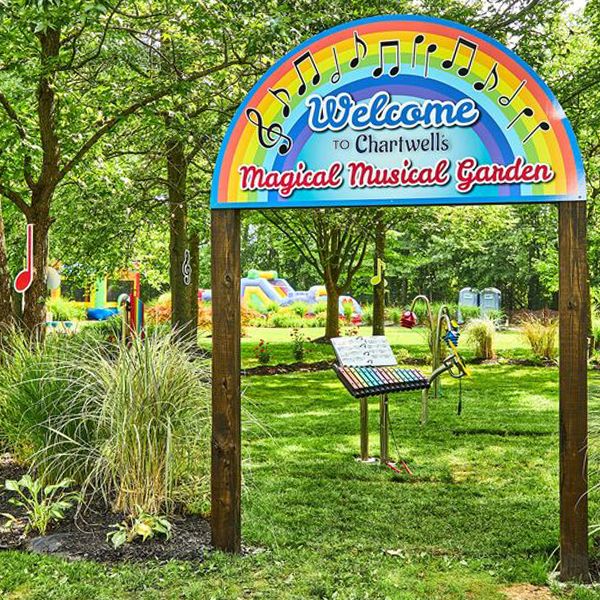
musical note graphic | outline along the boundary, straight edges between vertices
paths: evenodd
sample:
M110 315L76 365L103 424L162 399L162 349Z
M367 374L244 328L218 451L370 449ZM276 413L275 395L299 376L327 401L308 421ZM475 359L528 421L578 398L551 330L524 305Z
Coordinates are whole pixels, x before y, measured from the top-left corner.
M314 74L312 78L312 84L317 85L322 77L319 72L315 61L310 51L308 50L299 57L293 61L293 65L299 78L301 83L298 89L298 94L302 95L306 92L307 84L303 74L300 69L300 65L307 60L311 63L312 69L314 70Z
M399 40L379 41L379 66L374 69L372 73L373 77L378 78L383 74L385 62L385 49L390 48L394 50L395 58L395 64L390 68L389 75L393 77L399 73L400 69L400 44Z
M385 269L385 265L384 261L377 257L377 265L376 274L372 277L370 281L371 285L375 286L380 284L383 278L384 283L384 287L387 287L388 283L383 277L383 273Z
M497 73L498 64L496 61L486 78L484 82L475 82L473 86L475 90L479 91L483 91L491 80L493 84L485 91L491 91L495 89L499 82L498 71Z
M17 293L23 294L28 290L32 283L33 279L33 224L27 224L26 233L26 268L17 274L14 283L14 288Z
M269 88L268 91L271 94L283 105L283 113L284 117L288 117L290 113L290 107L291 97L288 91L284 88L273 89Z
M530 107L526 107L520 111L511 121L507 126L506 128L507 130L511 128L516 122L520 117L524 115L528 117L532 117L534 115L534 111Z
M431 44L427 46L426 50L424 68L424 77L428 77L429 67L429 61L430 55L434 53L437 49L437 45L435 44Z
M478 48L478 44L459 36L452 55L451 59L447 59L442 62L442 67L445 69L450 69L455 63L459 53L460 47L463 46L468 49L471 53L466 66L460 67L456 73L461 77L465 77L470 71Z
M547 131L550 129L550 125L547 121L543 121L537 125L526 137L523 141L523 143L526 143L534 134L534 133L540 129L543 131Z
M357 32L355 30L353 33L354 43L355 55L349 63L350 68L355 69L363 58L364 59L367 53L367 45L365 41L361 39ZM362 57L359 57L359 47L362 51Z
M284 131L282 126L278 123L273 123L269 126L265 126L262 116L255 108L246 108L246 116L249 122L256 126L258 130L258 139L261 146L265 148L272 148L281 142L277 152L283 156L288 153L292 146L292 140Z
M182 263L182 268L183 282L185 286L189 286L191 282L191 275L192 271L191 264L191 257L189 249L185 249L184 254L184 259Z
M522 88L527 84L527 80L523 80L516 89L510 97L503 95L498 98L498 102L500 105L505 107L509 105L518 94Z
M415 69L416 61L416 56L417 46L425 41L425 37L423 34L419 34L414 38L413 43L411 59L411 68Z
M330 79L330 80L332 84L336 84L340 81L341 75L341 70L338 57L336 48L334 47L333 46L332 51L336 68L336 70L332 75Z

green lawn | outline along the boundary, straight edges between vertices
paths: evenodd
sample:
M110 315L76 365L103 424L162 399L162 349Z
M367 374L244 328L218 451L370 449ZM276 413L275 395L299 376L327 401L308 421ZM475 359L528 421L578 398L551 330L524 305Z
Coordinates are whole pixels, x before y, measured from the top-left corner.
M242 362L244 367L252 367L258 364L253 350L262 338L269 344L272 355L271 364L294 362L290 343L291 339L291 330L284 328L268 328L246 327L244 336L242 340ZM418 328L411 330L396 326L386 328L386 335L394 349L404 348L411 357L423 358L429 355L427 343L426 330L422 328ZM495 347L500 357L508 358L533 358L526 346L521 334L517 330L501 331L496 334ZM334 358L334 353L330 344L306 344L307 352L305 360L309 362ZM306 339L316 339L324 334L324 328L306 328L299 330L305 335ZM468 359L473 358L473 351L465 339L460 340L460 351ZM371 335L371 327L360 327L360 335ZM210 348L210 338L201 338L201 345Z
M181 564L107 567L84 562L72 563L14 552L0 552L0 598L79 599L161 598L220 599L248 598L281 599L503 599L502 590L516 582L545 583L549 571L555 566L558 535L558 369L508 366L478 366L463 387L463 415L456 416L457 383L444 378L443 399L432 402L429 425L422 429L418 424L420 397L418 393L397 394L391 398L391 421L400 453L414 471L414 478L398 477L388 469L355 463L354 456L358 449L358 407L329 371L243 379L245 394L243 531L245 544L265 549L259 554L242 558L216 554L200 565ZM371 401L371 450L377 453L377 402ZM592 407L599 407L600 376L591 374ZM286 332L262 329L273 343L284 343ZM501 346L514 351L517 334L501 335ZM598 522L598 498L591 494L592 517ZM580 599L600 596L580 589L570 596ZM419 345L418 332L398 332ZM244 341L245 358L254 341ZM397 453L391 440L392 456Z

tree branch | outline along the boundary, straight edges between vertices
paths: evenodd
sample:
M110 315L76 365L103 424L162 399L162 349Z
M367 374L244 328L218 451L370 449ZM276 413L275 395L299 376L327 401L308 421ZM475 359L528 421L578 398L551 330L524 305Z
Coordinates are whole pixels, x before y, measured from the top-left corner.
M19 117L6 96L0 92L0 104L4 109L9 118L14 124L21 141L24 148L23 168L25 181L31 190L35 184L31 172L31 154L29 149L27 146L27 133L22 121Z
M29 216L30 207L25 201L21 195L17 192L0 183L0 193L14 203L17 208L27 217Z
M159 100L173 91L173 86L167 86L143 98L132 104L104 123L80 148L73 157L64 166L59 174L58 181L62 180L82 159L94 146L100 139L114 128L118 123L136 112L140 109L153 103ZM187 83L195 81L216 72L238 64L243 64L239 60L227 61L195 73L182 80Z

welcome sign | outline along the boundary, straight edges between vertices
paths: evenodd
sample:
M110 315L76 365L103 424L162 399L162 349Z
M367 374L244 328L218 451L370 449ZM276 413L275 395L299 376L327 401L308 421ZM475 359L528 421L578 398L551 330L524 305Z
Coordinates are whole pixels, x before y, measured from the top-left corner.
M327 31L305 42L273 66L252 90L235 115L223 143L214 173L211 208L269 208L377 205L466 204L585 200L585 182L581 158L568 120L552 93L534 72L512 52L480 32L446 21L416 16L384 16L353 22Z

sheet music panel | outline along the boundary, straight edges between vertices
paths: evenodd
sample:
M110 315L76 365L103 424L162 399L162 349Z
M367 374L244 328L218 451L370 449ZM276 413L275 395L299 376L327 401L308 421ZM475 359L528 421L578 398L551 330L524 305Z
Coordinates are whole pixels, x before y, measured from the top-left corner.
M386 336L371 336L367 337L351 336L345 337L332 338L331 342L337 357L338 363L342 366L394 366L398 364Z

